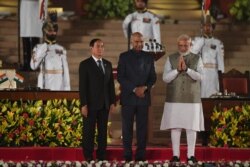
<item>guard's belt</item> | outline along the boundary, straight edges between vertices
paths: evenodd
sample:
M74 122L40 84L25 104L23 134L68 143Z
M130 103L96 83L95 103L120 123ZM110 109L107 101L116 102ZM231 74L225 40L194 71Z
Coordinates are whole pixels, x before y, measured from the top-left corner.
M44 73L47 74L62 74L63 72L63 70L45 70Z

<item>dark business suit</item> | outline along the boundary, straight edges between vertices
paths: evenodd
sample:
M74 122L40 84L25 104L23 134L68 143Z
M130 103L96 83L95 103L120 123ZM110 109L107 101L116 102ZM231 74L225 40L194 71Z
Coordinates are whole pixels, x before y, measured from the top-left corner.
M108 61L102 58L105 74L100 70L95 61L92 57L80 62L79 71L79 89L81 106L87 105L88 109L88 116L86 117L83 116L83 150L84 156L86 160L92 160L93 158L94 143L95 129L97 123L98 135L97 140L98 144L98 148L96 153L97 159L102 160L106 159L107 133L107 126L109 110L111 104L115 104L115 96L114 83L112 69L112 64Z
M135 160L145 160L146 139L147 131L148 109L151 103L150 90L156 81L156 75L154 65L154 61L153 57L146 52L142 51L138 52L131 50L120 54L118 65L118 72L117 76L121 87L122 123L122 128L124 151L124 158L127 160L132 160L132 144L133 128L134 116L136 116L136 124L137 148L135 158ZM145 97L141 98L137 97L133 90L139 86L147 86L147 90L145 92Z

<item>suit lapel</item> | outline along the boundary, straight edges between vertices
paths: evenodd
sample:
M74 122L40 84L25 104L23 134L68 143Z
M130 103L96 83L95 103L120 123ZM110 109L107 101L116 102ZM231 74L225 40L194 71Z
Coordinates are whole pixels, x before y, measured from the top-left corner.
M103 59L103 64L105 72L105 79L109 79L109 75L112 69L108 66L107 62Z
M90 63L91 61L91 65L97 74L98 73L99 73L103 75L102 70L101 72L97 64L93 58L92 57L89 59L91 59Z

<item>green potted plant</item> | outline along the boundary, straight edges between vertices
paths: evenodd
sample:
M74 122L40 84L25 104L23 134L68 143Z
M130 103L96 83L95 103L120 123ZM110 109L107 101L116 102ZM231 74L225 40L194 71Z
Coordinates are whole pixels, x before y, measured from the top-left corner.
M250 146L250 141L249 143L250 135L250 105L246 104L245 105L232 107L233 108L224 108L220 109L215 107L213 113L211 117L212 122L210 139L210 143L212 146L221 147L232 147L249 148Z
M84 7L87 14L87 17L91 19L117 19L124 18L127 14L132 12L134 8L133 7L133 0L94 0L89 0L85 6Z
M235 0L235 1L232 5L229 11L232 16L238 21L245 22L245 21L249 22L250 20L250 0Z

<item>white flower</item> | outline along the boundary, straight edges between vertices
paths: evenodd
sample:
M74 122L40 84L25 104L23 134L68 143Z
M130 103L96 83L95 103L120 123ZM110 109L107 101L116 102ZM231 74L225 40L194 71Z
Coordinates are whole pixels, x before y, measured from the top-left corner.
M53 163L49 162L48 161L47 166L48 167L52 166L52 164Z
M70 165L72 163L69 161L65 161L66 166L67 165Z
M126 162L125 167L130 167L130 165L131 164L127 163Z
M247 161L245 161L243 165L245 167L249 167L249 162Z
M198 165L202 166L200 165L204 164L200 161L198 161Z
M76 167L81 167L81 163L78 161L74 162L76 163Z
M56 161L56 165L60 165L64 162L61 161Z
M139 165L143 165L144 164L143 161L139 161Z
M134 164L134 161L131 161L128 163L133 164Z
M231 160L229 163L230 166L233 166L234 164Z
M16 165L16 167L21 167L22 166L20 162L19 161Z
M166 162L164 162L163 167L168 167L170 165Z
M189 160L188 163L188 165L193 165L194 164L193 161Z
M236 163L241 164L241 161L239 160L237 160Z
M236 165L235 163L235 167L239 167L241 166L237 163Z

